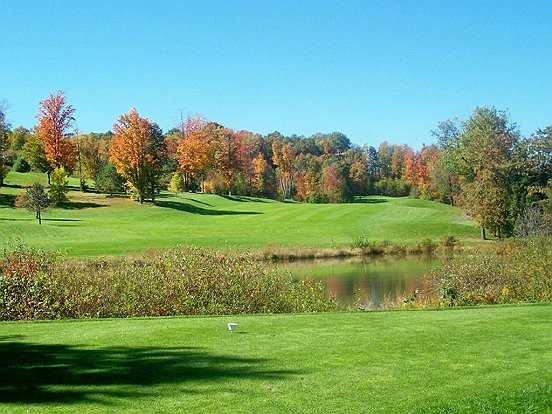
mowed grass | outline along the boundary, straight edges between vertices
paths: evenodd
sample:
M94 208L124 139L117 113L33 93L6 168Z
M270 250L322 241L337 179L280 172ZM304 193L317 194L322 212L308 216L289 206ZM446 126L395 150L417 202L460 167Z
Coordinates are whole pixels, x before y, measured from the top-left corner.
M439 311L418 311L183 318L32 322L1 322L0 358L0 412L12 413L141 412L212 412L391 413L552 413L552 305L505 306ZM238 331L231 333L226 330L226 322L238 322Z
M449 234L467 241L475 240L478 235L477 229L463 214L460 209L436 202L406 198L366 197L357 203L320 205L278 201L248 197L224 197L215 195L186 193L178 196L165 192L159 198L157 205L146 204L142 205L122 197L109 198L104 195L77 191L78 180L71 179L70 203L64 208L54 208L44 215L45 221L39 226L32 213L13 208L15 196L34 181L46 182L46 174L9 172L7 186L0 189L0 240L5 241L17 238L31 246L62 250L72 255L109 255L139 252L149 248L162 248L182 244L220 248L282 246L287 247L348 247L356 237L363 235L375 241L387 240L397 243L415 243L425 238L439 239Z

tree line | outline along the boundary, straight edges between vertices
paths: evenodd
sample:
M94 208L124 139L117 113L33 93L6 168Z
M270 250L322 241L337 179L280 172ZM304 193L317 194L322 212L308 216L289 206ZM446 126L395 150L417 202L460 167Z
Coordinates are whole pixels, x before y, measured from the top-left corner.
M378 147L353 145L346 135L339 132L318 133L308 137L295 135L285 136L278 132L263 135L244 130L236 131L200 117L187 118L178 127L165 132L154 122L142 116L134 109L120 116L110 132L81 134L73 130L75 109L68 104L63 92L57 92L40 102L36 125L32 130L21 127L11 129L0 110L0 186L9 168L18 171L42 171L50 176L56 169L79 176L83 192L93 183L96 191L111 194L125 192L141 203L148 199L154 201L161 190L166 188L176 193L184 191L201 191L209 193L269 197L315 203L355 201L355 197L365 195L412 196L460 206L480 225L483 239L489 231L499 238L517 231L531 232L529 222L546 222L549 216L552 182L552 127L540 129L524 138L507 113L492 107L478 107L467 120L450 119L439 124L432 132L435 143L416 150L408 146L382 142Z

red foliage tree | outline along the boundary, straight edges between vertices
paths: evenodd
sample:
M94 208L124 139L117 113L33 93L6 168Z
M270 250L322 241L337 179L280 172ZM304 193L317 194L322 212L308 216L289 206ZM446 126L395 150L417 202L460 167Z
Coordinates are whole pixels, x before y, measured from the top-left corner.
M51 95L39 103L38 123L36 129L37 134L44 146L46 157L51 169L62 168L69 172L73 170L76 162L77 154L76 144L66 137L73 125L74 119L73 115L75 111L71 105L67 104L63 92L60 91Z

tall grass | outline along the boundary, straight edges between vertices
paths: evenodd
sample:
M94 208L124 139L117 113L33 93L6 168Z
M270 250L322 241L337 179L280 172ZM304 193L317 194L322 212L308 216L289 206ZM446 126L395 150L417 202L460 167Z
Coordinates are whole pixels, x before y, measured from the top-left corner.
M336 303L327 298L322 284L306 281L297 281L273 268L248 256L222 255L214 251L191 248L179 248L151 254L141 258L129 258L78 260L66 259L48 252L20 247L4 254L0 261L0 320L153 316L211 314L300 312L324 311L334 309Z
M402 305L418 307L433 307L466 306L485 304L552 302L552 240L548 238L536 238L527 240L513 240L496 244L494 249L477 250L470 254L453 256L433 271L425 281L424 287L402 299Z

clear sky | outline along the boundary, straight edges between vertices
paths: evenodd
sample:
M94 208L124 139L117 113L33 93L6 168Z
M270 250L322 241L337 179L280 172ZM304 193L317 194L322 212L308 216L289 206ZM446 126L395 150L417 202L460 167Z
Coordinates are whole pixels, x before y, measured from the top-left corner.
M2 0L0 7L0 98L9 103L8 118L13 125L33 126L38 101L57 89L64 90L75 110L80 131L109 131L117 116L133 106L167 130L178 123L181 110L185 116L198 113L229 127L264 133L272 131L309 135L319 131L344 131L357 144L375 144L385 139L417 146L431 141L430 130L441 120L456 116L466 118L476 105L491 105L508 110L524 134L552 123L552 1L385 0L343 1L168 1L60 1Z

